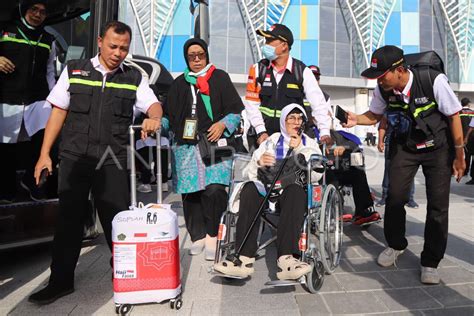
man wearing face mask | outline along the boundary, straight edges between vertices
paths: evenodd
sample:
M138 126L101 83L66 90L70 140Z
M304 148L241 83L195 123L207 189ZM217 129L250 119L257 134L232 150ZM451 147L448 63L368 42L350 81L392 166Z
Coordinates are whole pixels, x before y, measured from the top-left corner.
M269 30L258 30L257 34L265 37L265 44L262 49L263 59L250 67L247 84L246 101L246 114L257 135L257 145L261 144L270 135L276 132L280 132L279 125L279 118L283 107L292 102L303 106L305 97L309 102L311 106L311 115L316 121L321 134L320 140L325 143L331 143L330 130L331 123L330 110L322 92L310 69L302 62L290 56L290 52L293 41L292 31L282 24L274 24Z
M55 51L54 37L45 31L43 27L47 14L46 0L26 0L21 2L15 13L18 17L13 19L13 21L0 26L0 139L1 165L6 167L2 174L2 179L0 185L0 203L12 203L15 197L16 162L22 158L27 160L25 164L26 172L21 182L22 186L30 192L30 197L34 200L40 200L45 198L44 194L35 186L33 175L34 165L39 155L45 126L52 107L44 101L55 84L55 74L54 61L56 56Z

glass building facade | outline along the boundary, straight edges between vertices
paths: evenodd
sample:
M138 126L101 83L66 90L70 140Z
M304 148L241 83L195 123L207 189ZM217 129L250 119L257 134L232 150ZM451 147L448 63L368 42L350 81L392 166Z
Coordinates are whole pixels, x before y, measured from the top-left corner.
M217 67L225 70L231 74L237 83L245 81L248 68L258 59L249 38L251 34L248 22L246 23L244 6L261 5L266 7L276 3L285 10L277 17L292 30L295 40L291 52L292 56L301 60L308 65L315 64L320 66L324 77L323 85L358 88L369 87L360 77L360 72L367 67L371 52L378 47L388 44L400 46L407 54L434 49L442 58L450 81L456 85L455 90L470 93L474 88L474 0L441 1L433 0L294 0L241 1L237 0L210 0L210 59ZM154 56L172 72L182 72L185 67L183 52L183 44L193 33L193 17L190 12L188 0L177 0L175 4ZM144 54L143 37L140 33L139 20L132 9L130 0L123 0L120 18L132 25L135 33L132 49L134 53Z

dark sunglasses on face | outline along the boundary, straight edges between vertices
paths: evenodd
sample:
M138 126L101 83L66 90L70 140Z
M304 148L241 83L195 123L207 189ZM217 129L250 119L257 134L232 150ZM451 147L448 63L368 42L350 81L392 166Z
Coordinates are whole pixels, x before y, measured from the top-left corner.
M198 53L188 54L187 57L188 61L194 61L197 56L199 60L203 60L206 56L206 53L204 52L200 53Z
M42 9L36 6L33 6L28 9L34 14L38 13L42 16L46 16L47 15L47 11L44 9Z

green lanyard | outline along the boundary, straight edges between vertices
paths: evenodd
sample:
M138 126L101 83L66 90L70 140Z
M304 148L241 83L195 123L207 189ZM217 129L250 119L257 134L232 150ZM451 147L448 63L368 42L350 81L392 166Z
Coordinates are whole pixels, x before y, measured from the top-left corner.
M41 34L36 42L36 45L33 45L28 37L22 32L20 28L17 27L17 29L20 33L23 38L27 41L30 46L36 46L34 47L38 46L43 36L43 34Z
M27 41L29 45L33 47L33 53L32 64L32 68L30 69L34 70L35 69L36 59L36 49L40 42L43 36L43 33L40 35L36 43L36 45L33 45L27 36L22 32L20 28L17 27L17 29L25 40ZM33 76L33 70L31 73L31 76Z

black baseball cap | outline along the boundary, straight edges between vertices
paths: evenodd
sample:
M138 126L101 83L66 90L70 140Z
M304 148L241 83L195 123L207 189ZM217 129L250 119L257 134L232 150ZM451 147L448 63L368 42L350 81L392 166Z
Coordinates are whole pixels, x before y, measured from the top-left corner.
M461 104L463 107L467 106L471 103L469 98L466 97L461 99Z
M263 30L261 29L256 31L257 34L265 37L266 38L272 38L281 40L287 42L290 47L292 46L294 39L293 40L293 35L290 29L284 25L282 24L274 24L267 30Z
M370 67L362 72L360 75L369 79L377 79L385 74L389 70L393 69L404 64L404 55L403 50L395 46L390 45L386 45L374 51L371 58Z

